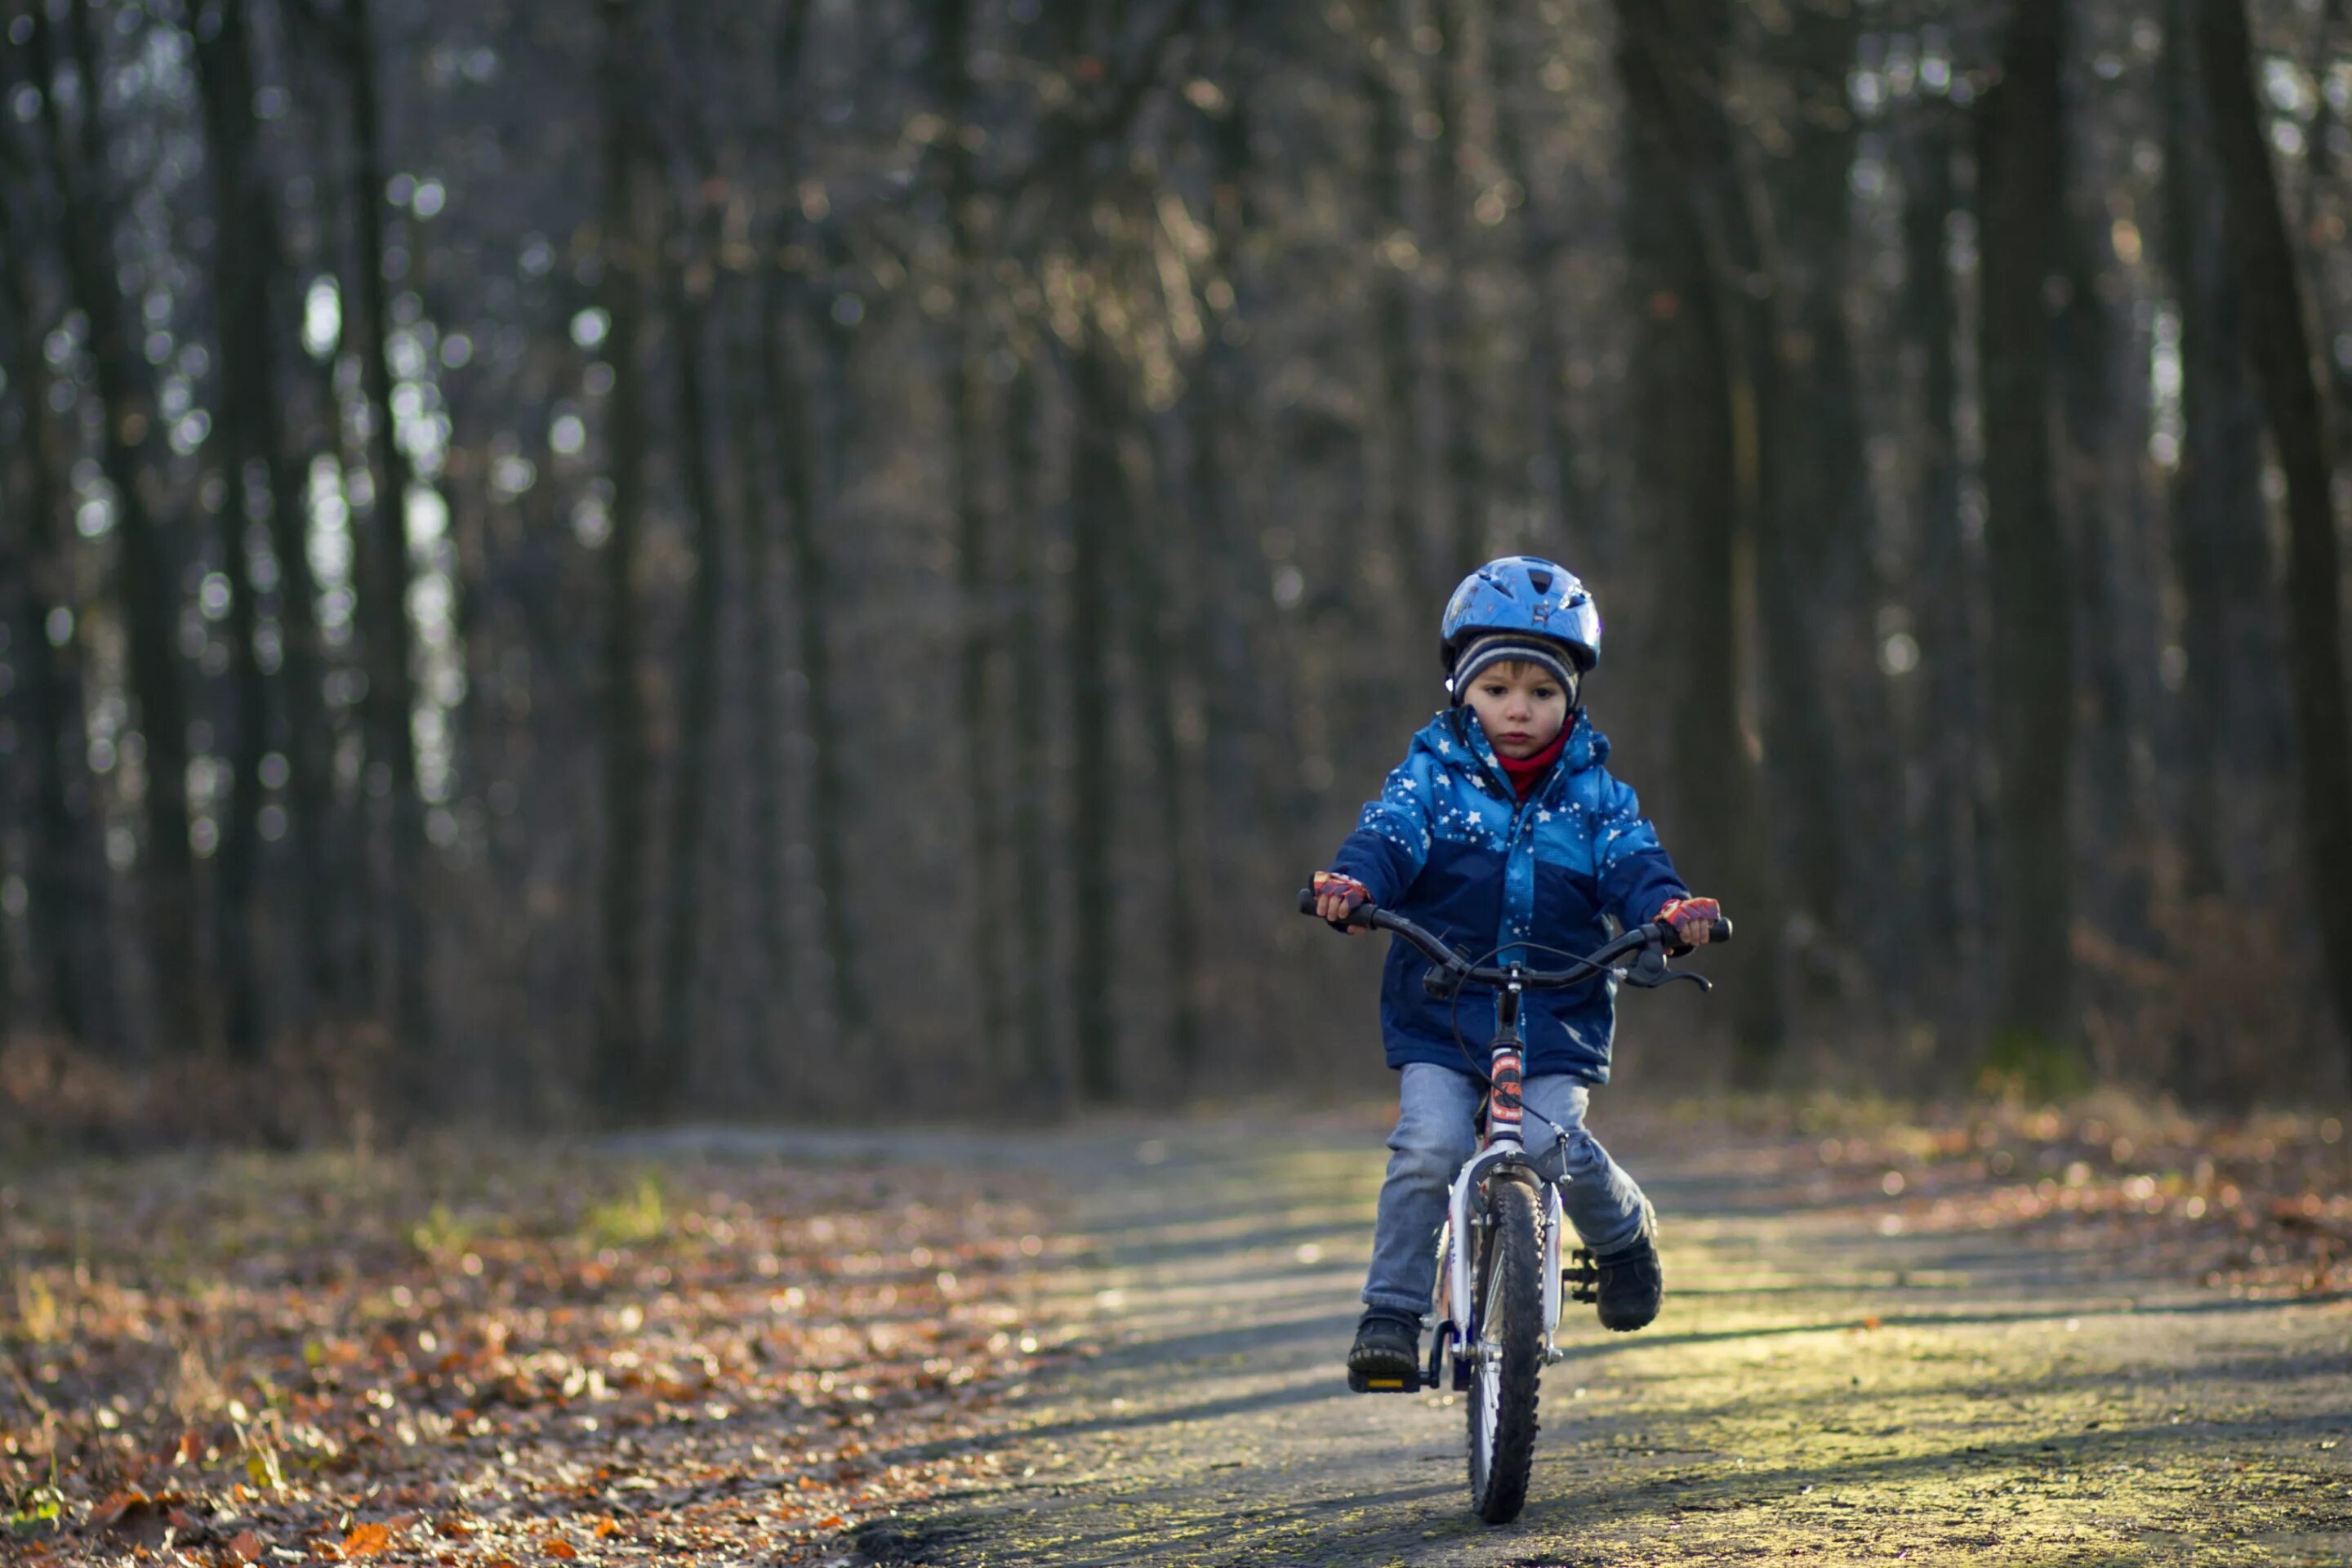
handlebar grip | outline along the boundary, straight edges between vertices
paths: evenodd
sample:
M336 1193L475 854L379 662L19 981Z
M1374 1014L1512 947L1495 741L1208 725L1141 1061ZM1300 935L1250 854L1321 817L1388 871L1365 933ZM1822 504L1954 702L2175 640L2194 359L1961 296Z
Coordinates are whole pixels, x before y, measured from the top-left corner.
M1732 940L1734 931L1733 922L1727 918L1720 918L1710 927L1709 944L1718 944L1727 942Z
M1374 930L1371 918L1375 906L1368 902L1357 904L1344 922L1326 921L1337 929ZM1299 889L1297 895L1298 911L1304 915L1319 917L1317 894L1310 889Z

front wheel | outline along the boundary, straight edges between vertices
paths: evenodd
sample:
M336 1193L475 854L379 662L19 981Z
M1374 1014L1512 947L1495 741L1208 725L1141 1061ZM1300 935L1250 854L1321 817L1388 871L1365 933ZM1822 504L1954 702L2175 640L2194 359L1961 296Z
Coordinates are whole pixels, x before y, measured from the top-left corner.
M1471 1352L1475 1362L1469 1408L1469 1477L1474 1510L1488 1523L1504 1523L1517 1517L1524 1505L1538 1429L1537 1405L1542 1347L1542 1258L1536 1190L1528 1184L1499 1177L1490 1182L1473 1285L1480 1308Z

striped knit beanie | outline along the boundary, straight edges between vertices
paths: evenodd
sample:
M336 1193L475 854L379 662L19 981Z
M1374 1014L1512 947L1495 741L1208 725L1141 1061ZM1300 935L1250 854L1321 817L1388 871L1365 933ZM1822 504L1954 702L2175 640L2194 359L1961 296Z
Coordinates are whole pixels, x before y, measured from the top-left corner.
M1499 662L1521 662L1538 666L1552 676L1567 693L1571 707L1575 704L1579 682L1565 647L1558 642L1524 632L1495 632L1475 638L1462 649L1447 684L1454 705L1458 706L1481 670Z

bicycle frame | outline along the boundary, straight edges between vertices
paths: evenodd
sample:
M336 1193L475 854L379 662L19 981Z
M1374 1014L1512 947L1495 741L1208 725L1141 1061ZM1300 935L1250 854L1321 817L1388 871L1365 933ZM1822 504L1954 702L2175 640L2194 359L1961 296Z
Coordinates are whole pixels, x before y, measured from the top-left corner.
M1447 1221L1438 1237L1441 1294L1426 1384L1433 1384L1451 1355L1454 1388L1466 1389L1471 1375L1469 1348L1479 1342L1478 1304L1468 1247L1454 1241L1472 1233L1475 1198L1492 1173L1515 1167L1541 1185L1545 1195L1543 1231L1543 1319L1545 1363L1560 1359L1555 1338L1562 1309L1560 1242L1565 1215L1558 1186L1537 1173L1525 1153L1522 1100L1523 1070L1519 1021L1525 990L1518 964L1511 964L1498 991L1496 1031L1490 1047L1489 1093L1485 1145L1458 1173L1450 1190ZM1455 1321L1454 1305L1461 1304L1461 1321Z

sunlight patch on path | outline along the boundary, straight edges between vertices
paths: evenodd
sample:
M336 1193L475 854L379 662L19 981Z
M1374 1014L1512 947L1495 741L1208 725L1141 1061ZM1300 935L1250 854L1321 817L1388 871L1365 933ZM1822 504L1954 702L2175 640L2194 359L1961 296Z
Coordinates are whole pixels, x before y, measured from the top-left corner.
M2339 1563L2352 1559L2351 1307L2238 1301L2185 1284L2129 1277L2095 1250L2032 1244L2002 1233L1883 1235L1876 1214L1743 1176L1741 1151L1721 1140L1679 1163L1619 1134L1666 1214L1667 1311L1651 1331L1605 1336L1586 1318L1563 1329L1571 1359L1545 1374L1542 1436L1527 1513L1500 1531L1476 1524L1465 1509L1460 1405L1446 1394L1371 1399L1346 1394L1339 1363L1352 1325L1381 1159L1377 1138L1171 1128L1151 1133L1158 1158L1144 1163L1126 1137L1095 1146L1076 1222L1090 1241L1076 1262L1039 1286L1087 1310L1094 1353L1040 1381L1012 1444L1007 1487L867 1544L877 1559L939 1563Z

